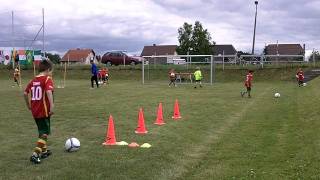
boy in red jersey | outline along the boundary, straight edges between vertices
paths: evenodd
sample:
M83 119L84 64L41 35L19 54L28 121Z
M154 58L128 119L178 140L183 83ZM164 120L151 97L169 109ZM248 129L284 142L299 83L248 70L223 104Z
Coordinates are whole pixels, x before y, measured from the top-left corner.
M101 73L103 84L106 84L106 80L107 72L106 68L103 68L101 71Z
M241 92L241 96L244 97L244 96L247 92L249 98L251 98L251 91L253 76L253 71L251 70L249 70L247 76L246 74L245 86L247 90L246 92Z
M106 81L107 85L109 82L108 83L109 77L109 72L108 68L104 68L106 76L105 75Z
M50 133L50 118L54 111L53 92L54 87L53 86L53 82L51 78L52 72L52 63L48 60L42 60L39 65L39 74L35 78L30 81L26 88L24 92L24 97L27 107L31 111L38 129L39 134L37 144L31 157L30 156L30 161L35 164L39 164L43 158L45 158L51 155L51 151L47 149L47 138Z
M300 87L303 86L304 77L304 73L301 68L299 68L297 73L296 76L298 82L298 86Z

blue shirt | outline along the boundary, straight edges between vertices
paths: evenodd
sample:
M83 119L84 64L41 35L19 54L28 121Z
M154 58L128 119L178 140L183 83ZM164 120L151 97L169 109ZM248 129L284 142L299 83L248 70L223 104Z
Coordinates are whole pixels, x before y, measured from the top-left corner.
M92 64L91 71L92 75L98 75L98 69L96 65L97 64Z

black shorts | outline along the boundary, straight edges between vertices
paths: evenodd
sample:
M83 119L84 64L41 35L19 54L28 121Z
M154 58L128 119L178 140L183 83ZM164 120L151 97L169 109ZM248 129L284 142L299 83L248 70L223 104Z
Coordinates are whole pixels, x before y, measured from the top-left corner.
M251 91L251 87L247 87L247 91Z
M195 82L201 82L201 80L195 80Z
M49 135L51 131L50 130L50 117L45 117L47 118L35 118L35 121L37 125L39 136L40 137L44 134Z

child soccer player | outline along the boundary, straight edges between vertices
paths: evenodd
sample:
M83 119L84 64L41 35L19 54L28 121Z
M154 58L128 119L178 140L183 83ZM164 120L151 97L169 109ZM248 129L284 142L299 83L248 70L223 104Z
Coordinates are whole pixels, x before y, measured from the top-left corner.
M19 81L20 71L18 67L16 69L15 67L14 74L14 83L15 83L19 86L20 86ZM14 85L13 86L14 88Z
M249 98L251 98L251 91L253 76L253 71L251 70L249 70L247 76L246 74L245 86L247 90L246 92L241 92L241 96L244 97L244 96L247 92Z
M300 87L303 86L304 78L304 73L301 68L299 68L297 74L296 72L296 77L298 82L298 86Z
M93 60L90 61L90 62L92 66L91 67L91 71L92 75L91 80L91 87L93 90L94 86L94 80L96 83L97 88L99 88L98 79L98 69Z
M30 156L30 161L35 164L41 163L41 159L46 158L53 153L47 148L47 139L50 132L50 118L54 111L53 92L54 87L53 86L53 82L51 77L52 73L52 63L47 60L42 60L39 65L39 74L30 81L26 88L24 92L24 97L27 107L31 111L38 129L39 134L37 144L31 157Z
M170 81L169 86L170 88L172 83L173 84L175 88L176 86L175 82L176 80L176 74L174 70L175 69L171 69L169 72L169 79Z
M105 83L106 85L106 80L107 72L106 68L103 68L101 71L101 77L104 85Z
M103 70L99 70L98 73L98 83L101 84L103 83Z
M105 72L105 79L107 84L108 84L109 76L109 72L108 68L104 68Z
M195 68L197 69L194 73L194 75L196 83L194 88L198 88L197 87L198 82L201 88L202 87L202 83L201 82L202 78L202 74L200 68L200 67Z

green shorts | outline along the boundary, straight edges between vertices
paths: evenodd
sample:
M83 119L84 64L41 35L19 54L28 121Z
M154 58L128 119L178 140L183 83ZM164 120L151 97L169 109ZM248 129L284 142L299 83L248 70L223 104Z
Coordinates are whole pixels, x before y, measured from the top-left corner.
M50 133L50 117L45 117L47 118L35 118L35 121L37 125L38 129L39 137L40 137L44 134L49 135Z

